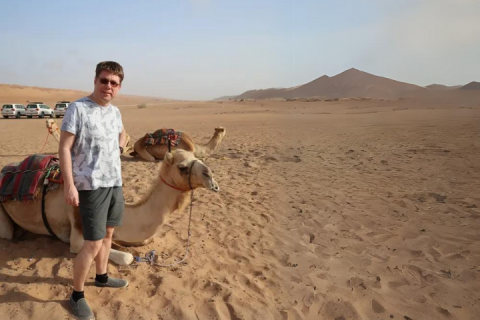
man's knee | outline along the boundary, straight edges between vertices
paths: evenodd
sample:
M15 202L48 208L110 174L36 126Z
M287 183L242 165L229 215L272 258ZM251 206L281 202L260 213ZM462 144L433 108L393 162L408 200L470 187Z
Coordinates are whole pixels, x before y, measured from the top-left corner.
M84 243L82 250L86 251L89 254L96 256L100 250L102 246L102 240L93 241L85 240Z

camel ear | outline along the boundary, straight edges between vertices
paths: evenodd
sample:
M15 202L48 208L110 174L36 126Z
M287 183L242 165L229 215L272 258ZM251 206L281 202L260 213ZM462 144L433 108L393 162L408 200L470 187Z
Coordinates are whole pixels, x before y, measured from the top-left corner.
M164 157L164 160L163 160L166 164L171 165L173 164L174 159L172 154L168 152L167 152Z

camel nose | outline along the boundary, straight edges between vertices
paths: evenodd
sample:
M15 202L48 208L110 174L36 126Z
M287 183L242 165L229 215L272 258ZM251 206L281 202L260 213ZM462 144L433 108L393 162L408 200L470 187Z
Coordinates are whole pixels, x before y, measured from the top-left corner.
M212 186L211 190L215 192L219 192L220 190L220 188L217 182L215 181L214 180Z

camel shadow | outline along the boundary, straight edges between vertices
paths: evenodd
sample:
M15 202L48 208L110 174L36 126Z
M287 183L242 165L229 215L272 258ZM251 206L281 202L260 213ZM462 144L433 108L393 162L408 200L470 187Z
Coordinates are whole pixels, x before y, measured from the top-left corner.
M10 291L4 295L0 296L0 304L11 303L18 303L31 302L44 304L49 302L58 303L69 315L73 314L69 305L68 299L62 300L45 300L39 299L28 294L24 292L18 292Z
M68 285L71 281L70 277L69 279L58 276L63 259L71 259L76 258L74 254L70 253L68 244L50 236L38 235L25 231L25 233L13 240L8 240L0 239L0 255L2 258L0 261L0 281L6 283L16 283L21 284L42 283L55 285L62 284ZM53 265L51 270L52 278L46 278L41 276L31 275L25 275L25 273L35 273L39 263L43 263L48 259L52 260Z
M72 281L70 277L65 277L59 276L62 260L58 257L73 258L73 254L69 253L68 245L52 237L37 235L26 233L20 239L10 240L0 240L0 254L2 258L0 262L0 283L2 284L0 289L4 294L0 295L0 305L8 303L20 303L31 302L44 304L50 302L57 303L71 316L71 311L68 302L68 298L55 300L41 299L35 297L19 289L35 285L46 285L55 288L55 286L67 288L71 285ZM49 276L41 276L36 274L41 267L45 268L44 264L46 259L52 259L52 266Z

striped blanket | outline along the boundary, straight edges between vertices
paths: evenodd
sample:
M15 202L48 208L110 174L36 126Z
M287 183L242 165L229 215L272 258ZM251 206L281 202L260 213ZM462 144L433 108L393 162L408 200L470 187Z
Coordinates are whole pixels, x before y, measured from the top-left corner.
M11 200L29 201L35 199L37 188L42 184L48 167L52 165L58 165L58 159L50 155L36 154L28 157L19 163L13 163L6 166L0 171L0 202Z
M174 147L178 146L181 140L182 136L182 131L176 131L173 129L167 129L163 128L156 131L152 134L147 133L145 137L145 143L144 141L145 146L160 145L167 145L168 140L170 140L170 146Z

